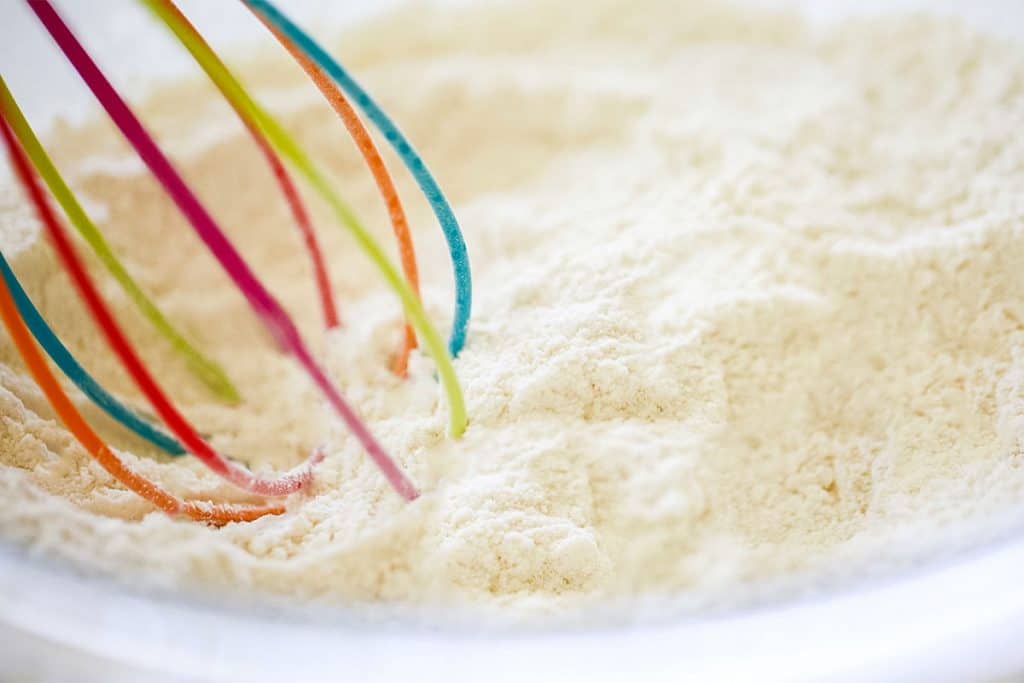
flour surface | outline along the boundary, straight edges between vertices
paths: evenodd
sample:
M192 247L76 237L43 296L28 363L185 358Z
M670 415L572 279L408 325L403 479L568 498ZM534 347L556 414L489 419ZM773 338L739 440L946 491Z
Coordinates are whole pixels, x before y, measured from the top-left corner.
M796 17L694 1L490 2L444 13L420 4L374 21L336 44L337 51L415 141L449 193L466 232L476 282L468 346L456 362L472 421L462 440L447 439L445 405L428 359L415 354L409 381L397 381L386 369L401 328L398 305L325 208L312 202L347 327L325 336L308 261L265 164L226 107L199 81L162 89L144 109L146 118L260 275L294 315L341 387L426 494L404 505L291 363L280 358L228 280L107 123L54 131L51 149L131 270L197 344L222 362L246 393L243 407L216 404L92 260L92 271L163 382L217 446L260 471L288 469L319 443L329 450L312 495L291 500L288 514L219 530L165 517L113 482L57 422L4 337L0 347L0 532L4 538L136 581L167 586L217 586L331 601L466 605L548 612L653 593L704 594L798 573L821 577L942 547L958 524L1010 510L1024 491L1024 52L954 24L917 15L811 30ZM86 316L18 188L0 187L1 244L46 317L89 369L118 394L145 405ZM339 189L389 246L387 213L343 128L298 71L276 52L263 73L239 63L240 70L333 174ZM82 410L131 464L185 497L245 500L191 459L163 459L80 400ZM451 317L451 275L439 229L398 162L388 157L410 214L429 313L446 330Z

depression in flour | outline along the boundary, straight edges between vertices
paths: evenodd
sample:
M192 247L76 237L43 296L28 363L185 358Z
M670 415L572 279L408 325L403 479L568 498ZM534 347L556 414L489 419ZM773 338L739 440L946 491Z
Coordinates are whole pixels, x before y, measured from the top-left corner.
M293 498L286 514L218 529L167 517L111 480L56 420L5 336L0 343L0 528L3 539L136 581L167 586L212 586L330 600L485 606L545 611L652 593L705 594L795 574L820 576L907 557L955 539L961 524L1012 508L1024 487L1024 52L949 22L918 16L811 29L792 15L748 11L708 2L491 3L445 11L420 4L377 19L332 45L419 146L454 202L469 244L477 291L468 345L455 363L466 392L471 425L461 440L447 439L445 405L428 359L416 353L405 382L387 370L401 325L400 308L325 208L310 201L333 273L345 329L325 336L307 259L260 154L221 100L199 80L161 88L140 110L255 269L296 318L362 416L425 493L412 505L402 502L292 363L277 353L230 282L106 121L51 130L48 145L135 276L197 344L222 361L245 395L237 408L216 403L109 280L103 290L159 377L219 448L260 471L287 469L322 442L329 452L310 495ZM0 189L0 241L35 302L71 349L108 388L144 405L81 306L20 189L10 182ZM283 53L237 68L322 162L382 241L389 239L386 210L340 123ZM133 466L184 497L246 500L189 457L170 461L80 400L85 415ZM419 253L425 305L438 323L450 323L451 281L443 238L408 177L397 173Z

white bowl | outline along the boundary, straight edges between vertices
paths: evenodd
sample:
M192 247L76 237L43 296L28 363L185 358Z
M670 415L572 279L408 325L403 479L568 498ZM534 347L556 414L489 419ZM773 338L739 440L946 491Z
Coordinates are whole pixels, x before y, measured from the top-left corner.
M1006 533L1003 539L887 577L851 580L829 592L774 602L732 613L586 628L581 626L525 630L472 630L464 625L429 626L429 615L399 615L372 621L350 612L292 613L265 606L209 604L194 598L139 591L28 556L18 548L0 545L0 676L3 680L148 681L204 680L219 681L453 680L600 679L640 674L647 680L984 680L1024 671L1024 592L1019 585L1024 561L1024 533ZM64 88L77 82L23 6L8 2L0 10L0 66L35 121L84 113L90 101L80 87ZM59 5L84 32L108 39L91 41L120 72L114 75L138 84L190 67L186 57L170 53L163 42L146 40L152 33L137 7L127 3L62 0ZM816 20L835 21L850 13L919 7L961 15L983 28L1024 40L1024 2L1013 0L975 2L875 1L815 2L793 1ZM219 42L244 39L251 28L234 3L193 0L181 3ZM286 7L300 19L329 14L335 25L369 10L372 3L289 0ZM47 63L46 79L33 69Z

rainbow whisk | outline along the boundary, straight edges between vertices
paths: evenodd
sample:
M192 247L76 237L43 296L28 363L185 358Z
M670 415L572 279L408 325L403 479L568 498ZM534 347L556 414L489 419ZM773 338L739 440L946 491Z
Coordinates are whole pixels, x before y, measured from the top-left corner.
M238 0L266 27L308 75L340 117L368 167L384 201L398 247L400 271L319 168L281 124L253 98L171 0L137 0L179 40L231 105L271 169L311 262L325 326L334 327L341 321L330 285L328 264L292 172L326 203L401 302L406 321L390 370L404 378L410 352L420 344L432 358L447 398L450 436L459 437L468 423L462 393L451 361L464 346L471 305L471 278L466 247L455 215L425 163L393 122L338 62L267 0ZM219 453L182 414L127 338L79 256L70 234L56 214L43 184L105 268L158 333L169 343L191 370L218 398L231 403L245 399L221 367L192 345L130 275L54 165L0 75L0 130L17 176L37 212L62 264L110 347L163 424L136 411L101 386L63 344L33 304L4 256L0 255L0 316L23 360L62 422L105 469L130 489L165 512L215 524L249 520L285 511L281 503L241 505L182 500L129 468L87 423L56 379L40 350L93 402L122 425L171 455L192 454L219 476L248 492L272 499L306 489L324 453L319 448L294 470L272 477L259 476ZM66 58L243 296L283 352L298 363L329 406L355 436L398 494L410 501L419 495L415 486L380 445L317 362L292 319L252 270L49 0L25 0ZM455 306L452 331L446 346L420 303L416 257L403 207L392 179L360 114L386 139L412 175L432 207L448 245L454 270Z

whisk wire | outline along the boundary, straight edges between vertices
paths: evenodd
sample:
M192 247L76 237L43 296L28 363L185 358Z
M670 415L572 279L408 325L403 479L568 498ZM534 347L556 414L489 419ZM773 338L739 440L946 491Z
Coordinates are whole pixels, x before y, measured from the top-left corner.
M332 208L342 223L381 273L386 282L399 297L407 314L422 337L424 344L437 366L438 374L445 389L449 405L449 431L454 436L460 436L464 432L467 422L463 396L449 354L436 330L428 318L419 299L399 274L378 243L365 228L350 208L333 189L332 185L307 155L277 121L252 100L223 63L205 43L195 40L187 29L172 13L162 12L161 17L226 97L238 102L259 125L265 136L282 156L293 164L298 171ZM161 9L159 4L148 0L144 0L157 10Z
M118 259L99 230L82 207L31 129L2 76L0 76L0 109L31 158L36 169L70 220L106 268L148 320L186 360L193 372L220 397L233 403L240 401L239 393L221 367L198 351L173 325L138 285Z
M443 192L422 158L399 128L352 76L314 40L268 0L241 0L262 21L268 22L303 52L326 74L334 80L384 136L412 175L432 208L447 241L453 266L455 282L455 313L448 347L452 357L457 357L466 343L466 334L472 306L472 283L468 251L457 219Z

